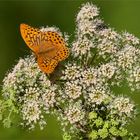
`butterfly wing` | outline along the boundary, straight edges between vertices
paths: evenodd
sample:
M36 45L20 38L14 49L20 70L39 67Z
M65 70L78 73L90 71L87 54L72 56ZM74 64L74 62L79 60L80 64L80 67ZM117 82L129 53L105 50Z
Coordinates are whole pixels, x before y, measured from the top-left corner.
M46 52L38 53L37 58L37 62L39 66L42 71L48 74L53 72L55 68L58 64L58 62L63 60L67 58L65 57L68 57L68 50L65 46L63 49L61 47L60 50L56 50L58 49L52 47L48 47L48 50L44 51Z
M60 50L59 50L54 58L55 59L59 61L65 60L69 55L69 49L67 47L63 46L61 46Z
M51 59L54 58L54 57L57 53L59 50L59 48L55 46L55 45L52 41L46 40L48 41L42 41L39 48L38 54Z
M38 59L37 57L37 62L39 66L40 69L44 72L48 74L52 73L57 65L58 63L59 62L54 59L51 59L47 57L43 57L45 56L41 54L40 53Z
M27 45L33 52L37 53L39 49L39 46L42 40L44 40L44 37L42 33L39 29L35 28L32 27L26 24L22 24L21 23L20 28L21 35L23 39Z
M66 59L69 55L69 50L66 46L65 44L66 44L64 40L58 33L54 32L46 32L46 36L48 40L49 41L53 43L52 47L53 46L54 46L56 51L53 55L53 58L58 61L61 61Z
M21 35L25 42L32 51L36 54L37 58L37 62L39 66L42 71L48 74L53 72L59 61L61 61L67 58L69 54L69 50L68 49L65 45L64 39L57 33L56 32L48 31L49 32L40 31L39 29L31 27L31 26L25 24L21 24L20 27Z
M46 56L47 57L54 59L58 61L61 61L66 59L69 55L69 50L65 45L64 39L57 33L56 32L52 32L48 31L50 32L45 32L45 36L47 41L42 42L44 41L42 41L41 47L39 49L39 53L44 53Z

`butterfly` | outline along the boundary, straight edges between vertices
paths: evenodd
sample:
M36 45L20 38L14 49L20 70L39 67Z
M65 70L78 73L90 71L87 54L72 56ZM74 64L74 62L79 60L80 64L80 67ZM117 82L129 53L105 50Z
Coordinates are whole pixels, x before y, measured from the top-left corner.
M34 28L26 24L20 24L20 29L21 35L23 39L29 48L33 51L36 56L38 65L42 72L49 74L53 72L60 61L65 60L69 55L69 50L66 46L66 44L64 40L57 32L51 31L41 31L40 29L36 28Z

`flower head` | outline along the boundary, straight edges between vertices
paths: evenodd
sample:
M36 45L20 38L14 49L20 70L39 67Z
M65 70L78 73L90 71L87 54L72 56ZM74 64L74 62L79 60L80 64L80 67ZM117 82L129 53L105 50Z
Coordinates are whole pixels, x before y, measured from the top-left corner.
M89 3L85 3L87 4L84 4L82 8L80 10L77 16L76 20L77 22L88 19L88 20L92 19L97 16L99 15L99 11L97 7L94 5Z
M113 102L112 102L110 106L112 109L112 113L115 113L121 116L125 115L129 117L131 117L132 112L135 112L135 105L131 102L129 98L126 98L122 96L118 97L116 97Z
M69 107L65 110L65 113L66 117L71 124L78 122L83 121L83 120L85 116L85 112L83 108L82 110L82 106L80 101L78 102L77 102L73 104L70 103Z
M67 94L68 97L72 99L76 99L76 98L80 97L80 96L82 93L82 87L78 84L78 80L70 82L66 82L65 87L65 92L64 90L65 94Z

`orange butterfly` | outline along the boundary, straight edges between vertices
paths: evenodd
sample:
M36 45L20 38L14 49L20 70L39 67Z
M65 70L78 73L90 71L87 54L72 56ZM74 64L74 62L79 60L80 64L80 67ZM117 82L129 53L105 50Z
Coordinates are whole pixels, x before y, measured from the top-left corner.
M46 73L49 74L53 72L55 68L58 64L58 62L59 62L66 59L69 55L69 50L66 46L64 40L57 32L47 31L47 32L39 30L38 28L34 28L26 24L21 24L20 27L21 35L25 42L28 46L35 54L37 58L37 62L41 70Z

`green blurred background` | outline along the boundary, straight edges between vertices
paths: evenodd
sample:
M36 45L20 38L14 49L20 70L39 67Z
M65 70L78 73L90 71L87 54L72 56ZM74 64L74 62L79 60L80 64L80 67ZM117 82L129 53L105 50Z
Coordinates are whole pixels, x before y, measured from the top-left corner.
M34 27L47 26L45 25L52 26L54 25L60 28L62 32L67 32L70 34L74 34L75 25L75 21L76 14L81 4L87 2L87 0L45 0L43 1L39 0L35 0L23 1L25 0L17 1L0 1L0 84L2 84L2 80L6 72L17 63L18 58L22 57L30 52L28 48L25 44L20 35L19 27L20 23L26 23ZM126 30L131 33L135 34L136 36L140 38L140 0L92 0L94 1L89 0L89 2L92 2L97 5L100 9L100 15L105 21L109 25L119 31ZM18 127L17 128L13 127L9 129L3 128L1 124L0 129L0 140L58 140L62 140L61 133L61 129L60 125L54 117L47 116L48 124L46 128L42 131L38 129L31 132L22 129ZM131 131L136 132L140 137L140 117L136 119L136 120L129 128ZM129 94L136 103L139 109L140 107L140 93L134 94Z

